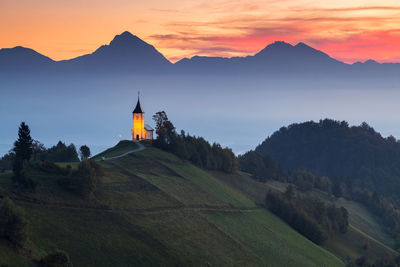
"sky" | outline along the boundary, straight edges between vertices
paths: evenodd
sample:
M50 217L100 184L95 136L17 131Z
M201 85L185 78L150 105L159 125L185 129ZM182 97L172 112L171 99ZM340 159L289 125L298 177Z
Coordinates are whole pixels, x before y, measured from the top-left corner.
M92 52L101 45L109 43L115 35L127 30L153 45L170 60L174 62L182 58L196 55L211 56L244 56L256 53L270 43L276 41L285 41L293 44L304 42L340 60L350 63L372 59L382 62L400 62L400 0L317 0L221 0L217 1L193 0L148 0L144 1L130 0L72 0L66 1L56 0L0 0L0 48L6 48L19 45L31 48L56 60L68 59Z

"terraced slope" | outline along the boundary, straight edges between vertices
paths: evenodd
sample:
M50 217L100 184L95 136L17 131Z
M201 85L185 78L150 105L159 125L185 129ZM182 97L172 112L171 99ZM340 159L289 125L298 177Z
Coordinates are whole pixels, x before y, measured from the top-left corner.
M97 189L94 199L85 202L63 192L48 176L39 188L41 195L33 194L24 197L5 190L20 206L24 207L31 223L31 238L32 258L38 258L47 252L58 248L68 252L75 266L122 266L145 265L149 266L170 265L264 266L344 266L343 261L324 249L317 246L299 234L271 213L255 204L255 202L234 188L217 179L213 175L177 158L173 155L153 148L148 148L136 153L130 154L125 157L100 163L105 171L105 177ZM41 180L40 175L35 175L35 179ZM0 176L0 180L9 178Z
M369 261L373 262L387 255L392 255L396 256L399 254L393 249L394 243L393 238L386 233L379 218L370 213L362 204L353 201L349 201L342 198L337 199L319 190L315 190L306 194L320 199L330 204L334 204L339 207L343 206L349 211L349 220L350 226L348 232L344 235L339 235L325 243L325 248L344 260L351 259L356 259L362 256L366 257ZM212 175L227 184L251 198L257 203L261 204L264 203L266 194L269 190L284 192L288 184L275 181L269 181L266 183L260 183L253 180L245 173L240 173L233 175L229 175L217 172L211 172ZM366 250L362 247L367 241L370 245L370 249ZM300 191L298 194L302 194Z

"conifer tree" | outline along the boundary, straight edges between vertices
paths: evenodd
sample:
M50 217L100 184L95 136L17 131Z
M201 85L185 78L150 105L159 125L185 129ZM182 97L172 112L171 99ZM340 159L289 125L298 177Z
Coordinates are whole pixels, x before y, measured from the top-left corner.
M18 133L18 140L14 142L14 147L13 149L15 153L15 158L14 162L13 167L14 172L17 174L23 169L24 165L25 162L29 161L33 152L33 140L30 135L30 131L29 126L24 123L26 122L22 122L19 128Z
M26 122L22 122L19 128L18 135L18 139L14 144L14 150L16 154L16 157L23 161L29 161L30 158L33 152L33 140L30 135L30 131L29 126L24 123Z

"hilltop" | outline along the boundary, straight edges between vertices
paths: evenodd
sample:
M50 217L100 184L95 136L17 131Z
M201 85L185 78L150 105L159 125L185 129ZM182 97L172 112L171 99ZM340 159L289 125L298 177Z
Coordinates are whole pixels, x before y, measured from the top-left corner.
M386 233L380 219L359 203L335 197L317 189L305 193L298 189L296 193L299 197L313 197L338 207L344 206L349 212L349 228L346 234L331 236L324 245L318 246L297 232L265 207L265 195L270 192L284 192L289 183L270 180L265 183L256 181L249 174L236 171L232 173L202 169L172 154L154 147L149 143L144 143L145 149L140 150L136 144L130 141L122 141L115 146L95 156L103 174L91 198L85 198L65 189L65 174L78 170L80 162L66 162L54 164L45 163L33 165L26 170L27 176L38 184L34 192L17 192L11 181L12 172L0 174L0 197L9 197L24 211L29 222L29 239L23 252L19 252L8 241L0 238L0 263L6 263L12 266L33 266L50 252L60 249L67 252L75 266L172 265L232 265L243 264L255 266L322 266L344 266L345 262L364 257L370 262L397 256L393 238ZM368 250L362 247L369 245Z
M354 187L368 188L372 191L398 198L398 189L400 185L398 178L400 174L400 143L392 136L385 138L366 123L356 126L349 126L347 122L325 119L318 122L312 121L290 125L277 131L265 140L255 149L258 153L271 155L280 165L284 170L293 170L304 168L320 175L336 178Z
M99 162L104 170L104 176L96 191L92 200L84 200L65 192L57 184L58 177L35 170L30 172L31 177L40 183L36 193L16 194L11 190L10 172L0 176L1 194L12 198L19 206L23 208L30 219L30 240L28 245L32 252L32 256L24 257L13 252L5 243L0 243L2 251L9 251L0 255L1 262L30 265L28 258L36 259L55 249L61 249L67 252L75 266L174 265L225 265L281 266L296 263L296 266L343 266L344 262L332 254L303 237L267 210L260 206L249 197L218 178L218 172L206 172L171 154L148 146L146 149L114 160ZM73 163L71 168L76 169L77 163ZM111 149L106 153L114 153Z

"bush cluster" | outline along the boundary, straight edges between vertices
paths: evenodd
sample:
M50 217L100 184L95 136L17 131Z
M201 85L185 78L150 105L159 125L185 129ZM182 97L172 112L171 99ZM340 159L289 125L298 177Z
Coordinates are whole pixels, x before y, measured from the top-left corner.
M251 174L254 179L261 182L265 182L270 179L276 180L280 175L279 165L277 163L274 159L268 155L262 155L254 151L250 151L238 157L239 168L243 171Z
M321 200L310 198L300 198L296 197L293 186L289 186L285 194L279 193L268 193L266 199L266 206L275 214L286 222L300 233L315 243L319 245L323 244L329 237L339 233L343 234L347 232L348 224L348 212L344 207L338 208L332 205L325 205Z
M28 238L28 224L25 216L23 210L15 205L12 200L8 198L3 198L0 203L0 236L1 236L7 239L18 248L23 248Z
M337 188L334 188L336 184L332 184L331 179L325 176L317 176L310 172L303 169L283 172L280 168L278 163L268 154L262 155L254 151L250 151L238 157L239 169L250 174L252 178L261 182L265 182L268 180L276 180L296 185L298 190L305 192L310 191L315 188L330 193L334 193L337 197L341 196L341 192L339 193Z
M72 267L73 265L68 254L64 251L61 250L57 250L53 252L44 257L40 260L40 266L43 267Z
M97 183L101 181L101 177L104 175L102 167L93 160L91 159L89 160L85 160L79 163L77 170L72 171L68 168L62 171L67 175L59 179L59 184L64 188L76 194L86 198L90 198L96 190Z
M76 148L74 144L67 145L59 140L58 144L47 149L39 143L38 142L34 148L34 160L46 161L57 162L78 162L79 160L78 154Z

